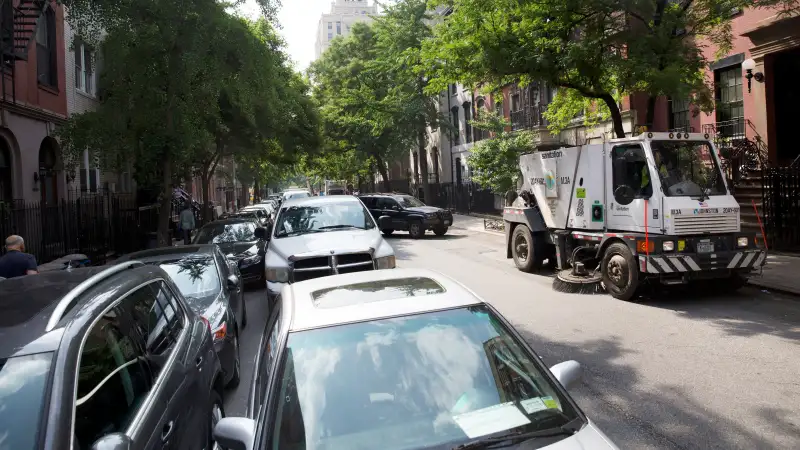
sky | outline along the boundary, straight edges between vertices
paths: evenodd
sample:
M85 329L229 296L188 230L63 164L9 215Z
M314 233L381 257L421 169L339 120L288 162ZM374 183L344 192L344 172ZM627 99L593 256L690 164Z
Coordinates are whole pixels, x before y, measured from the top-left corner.
M282 28L280 32L286 42L287 52L294 63L297 70L302 71L306 69L315 56L316 29L321 15L330 11L331 0L283 0L281 9L277 18ZM241 8L242 13L252 18L257 17L259 13L259 8L255 0L247 0Z

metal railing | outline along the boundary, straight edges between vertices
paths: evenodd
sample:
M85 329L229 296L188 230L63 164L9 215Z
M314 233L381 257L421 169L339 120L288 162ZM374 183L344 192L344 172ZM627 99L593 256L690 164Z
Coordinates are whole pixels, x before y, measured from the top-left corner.
M532 129L540 127L547 126L547 122L543 116L546 106L539 104L524 107L517 111L510 112L512 130L516 131L519 130Z

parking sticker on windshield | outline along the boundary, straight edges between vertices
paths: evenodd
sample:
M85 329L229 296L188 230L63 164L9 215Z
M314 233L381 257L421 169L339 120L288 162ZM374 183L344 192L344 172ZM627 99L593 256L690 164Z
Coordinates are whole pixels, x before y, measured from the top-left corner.
M548 396L544 397L541 397L542 402L543 400L544 405L551 409L557 409L559 408L558 404L552 397Z
M526 399L521 401L520 404L523 408L527 414L532 414L542 410L549 409L544 403L542 399L537 397L537 398Z
M529 424L532 422L515 406L514 402L509 402L490 407L454 416L453 419L456 423L464 432L471 439L506 430Z

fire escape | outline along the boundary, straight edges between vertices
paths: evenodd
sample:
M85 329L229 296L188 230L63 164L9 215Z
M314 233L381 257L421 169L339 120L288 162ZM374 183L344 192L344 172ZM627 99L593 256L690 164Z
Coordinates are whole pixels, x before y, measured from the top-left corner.
M0 53L2 53L2 62L0 69L3 75L2 92L2 101L16 103L15 65L17 61L27 61L31 39L35 36L39 19L50 2L49 0L0 0Z

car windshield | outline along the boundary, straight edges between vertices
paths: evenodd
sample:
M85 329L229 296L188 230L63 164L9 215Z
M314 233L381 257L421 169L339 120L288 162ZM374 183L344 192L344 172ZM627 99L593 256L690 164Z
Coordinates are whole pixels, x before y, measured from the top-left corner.
M407 208L427 206L425 204L416 198L411 196L400 196L395 198L403 208Z
M210 304L213 300L213 296L219 293L221 289L218 271L213 257L203 257L193 256L177 260L160 263L160 267L166 271L185 297L194 299L203 300Z
M52 352L31 355L0 359L0 449L31 449L38 448L40 421L45 396L48 391L48 381L52 358Z
M449 448L476 438L515 431L549 430L566 424L579 417L572 405L546 376L535 355L526 351L486 306L473 307L290 333L276 393L280 400L272 428L272 449L317 449L336 450L367 449L398 450L438 447Z
M212 223L201 228L198 233L195 239L196 244L222 243L237 242L250 242L256 240L255 234L256 224L251 222L241 222L239 223Z
M329 203L311 206L292 206L283 209L276 221L275 238L319 232L342 230L357 228L362 229L371 229L375 227L372 217L359 202L348 202L346 203Z
M700 197L726 195L726 189L716 160L713 156L713 148L706 142L672 141L652 141L651 144L654 160L665 195L670 196L683 196Z
M304 198L311 197L310 193L303 191L298 191L296 192L289 192L283 195L286 200L297 198Z

